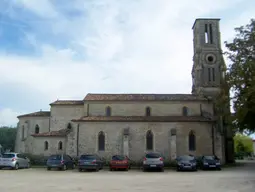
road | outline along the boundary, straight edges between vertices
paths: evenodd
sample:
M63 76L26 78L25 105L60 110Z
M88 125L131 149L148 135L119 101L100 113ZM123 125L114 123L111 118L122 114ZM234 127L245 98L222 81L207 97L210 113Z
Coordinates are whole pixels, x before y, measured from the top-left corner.
M115 172L111 172L107 170L103 170L99 172L83 172L81 173L76 170L65 171L47 171L41 168L34 168L15 171L13 170L0 170L0 192L44 192L49 191L60 192L74 192L78 191L89 192L109 192L117 191L142 192L162 192L166 191L177 192L255 192L255 163L247 162L245 166L232 168L226 168L221 171L209 171L187 172L176 172L171 170L167 170L163 173L159 172L142 172L138 170L131 170L127 172L123 172L119 171Z

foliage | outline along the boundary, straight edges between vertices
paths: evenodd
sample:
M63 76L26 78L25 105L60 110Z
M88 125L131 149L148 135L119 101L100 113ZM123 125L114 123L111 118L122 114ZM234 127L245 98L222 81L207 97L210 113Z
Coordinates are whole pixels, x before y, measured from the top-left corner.
M250 155L253 151L253 143L252 139L248 136L241 134L236 134L234 138L234 146L236 157L241 157Z
M224 42L228 50L226 53L227 56L230 61L230 64L226 74L229 86L230 86L234 93L234 95L232 99L233 103L233 108L235 112L233 118L235 124L239 132L242 132L246 130L250 132L255 132L255 120L254 122L255 114L255 20L251 19L250 23L245 26L242 26L234 29L237 33L235 37L232 42Z
M48 156L41 155L25 154L24 155L28 158L29 158L31 165L44 165L42 166L46 165L46 164L48 157Z
M15 146L16 134L17 130L16 128L8 127L0 127L0 143L3 149L3 150L7 150L10 149L8 150L14 151Z

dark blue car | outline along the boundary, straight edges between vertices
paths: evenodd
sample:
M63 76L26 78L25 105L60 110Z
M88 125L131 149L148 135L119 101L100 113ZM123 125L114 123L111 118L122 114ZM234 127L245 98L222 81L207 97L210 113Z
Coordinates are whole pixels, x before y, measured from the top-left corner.
M47 170L51 170L52 168L56 168L60 170L73 169L75 168L75 163L73 159L74 158L72 158L68 155L62 154L59 154L55 155L51 155L48 159L46 164L47 168Z
M188 170L193 171L197 171L197 162L195 157L191 155L182 155L184 156L180 156L176 158L177 167L177 171L187 170L188 172Z
M221 170L221 164L219 158L213 155L211 156L202 156L201 159L201 169L205 170L208 169L214 169Z

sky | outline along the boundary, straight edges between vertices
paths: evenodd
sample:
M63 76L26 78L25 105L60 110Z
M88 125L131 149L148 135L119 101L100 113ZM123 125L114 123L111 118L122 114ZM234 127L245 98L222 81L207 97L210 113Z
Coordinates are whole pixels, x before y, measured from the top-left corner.
M17 115L42 110L49 110L49 103L59 99L83 99L87 93L191 93L191 74L193 50L193 39L192 26L196 18L221 18L220 24L222 47L225 51L224 41L231 41L235 34L234 28L249 23L255 12L255 0L198 0L194 1L184 0L88 0L0 0L0 126L14 126L18 123Z

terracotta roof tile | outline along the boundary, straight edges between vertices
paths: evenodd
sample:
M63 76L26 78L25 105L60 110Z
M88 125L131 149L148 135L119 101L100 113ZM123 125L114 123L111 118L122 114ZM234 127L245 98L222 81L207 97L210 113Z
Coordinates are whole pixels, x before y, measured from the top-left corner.
M135 122L205 122L214 121L214 119L211 119L200 116L86 116L79 119L74 119L71 121L76 122L95 122L99 121L104 122L128 122L126 121Z
M62 129L58 131L45 132L43 133L33 134L30 136L37 137L64 137L71 131L68 129Z
M208 100L207 98L198 96L199 95L187 94L87 94L84 99L86 101L193 101L200 100L198 101L204 100L204 101Z
M50 117L50 111L37 111L39 112L35 112L31 113L18 116L17 118L26 117Z
M58 100L54 102L49 105L82 105L85 103L81 100Z

